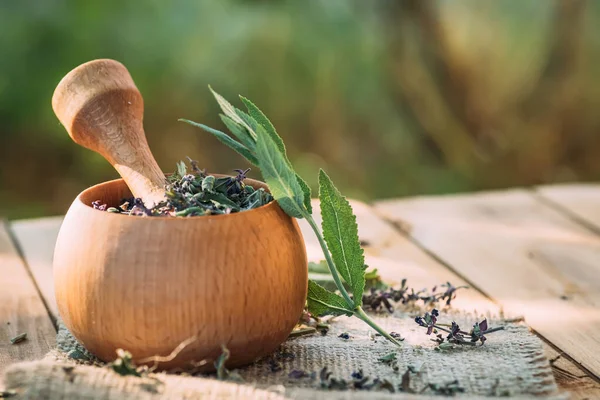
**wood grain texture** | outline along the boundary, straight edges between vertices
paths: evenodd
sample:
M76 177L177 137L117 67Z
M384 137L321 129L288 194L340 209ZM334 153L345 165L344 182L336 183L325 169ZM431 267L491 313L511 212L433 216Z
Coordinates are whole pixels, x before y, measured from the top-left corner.
M392 220L408 221L412 227L410 234L418 243L446 262L475 285L500 303L509 312L523 314L530 326L597 376L600 375L600 359L597 355L600 350L600 284L600 238L562 214L539 201L527 191L511 190L503 192L490 192L477 194L414 198L403 200L378 202L376 208L380 214Z
M596 379L574 363L568 359L565 353L557 350L544 341L544 351L545 355L550 361L554 377L561 391L570 393L569 400L585 400L600 399L600 384Z
M54 289L54 284L52 268L52 262L56 240L62 222L64 217L60 216L17 221L10 223L10 229L18 244L20 250L26 262L45 303L53 318L56 319L58 314Z
M423 250L409 240L389 223L378 217L370 207L361 202L351 201L357 216L360 237L364 241L367 260L373 267L383 267L383 275L389 275L396 268L400 268L411 284L418 286L428 286L447 279L457 285L463 282L460 278L426 254ZM20 244L35 276L35 264L48 270L39 274L39 276L51 276L51 258L47 251L33 252L33 258L38 263L32 263L28 258L30 253L25 249L35 249L35 243L54 243L62 219L57 217L37 220L19 221L13 223L13 231L18 234ZM600 384L583 370L563 355L553 363L554 376L561 390L571 392L571 399L578 400L600 398ZM467 307L471 304L482 304L476 308L496 312L498 308L476 290L462 292L456 300L456 306ZM299 224L302 229L308 251L309 259L316 261L322 258L319 244L305 221L301 220ZM545 345L546 356L552 360L560 354L553 346ZM313 201L316 217L319 213L319 201ZM468 294L469 303L463 301ZM35 225L39 220L39 232Z
M433 258L399 231L396 225L405 230L409 228L409 223L397 219L393 224L379 217L373 208L361 202L350 201L357 217L360 238L365 244L366 262L379 270L386 282L390 281L390 276L397 277L399 268L411 286L426 287L448 281L457 286L467 284L463 279ZM553 365L554 376L561 392L569 392L572 400L587 400L600 398L600 383L580 367L562 355ZM499 307L482 294L477 288L460 292L453 303L454 307L476 314L485 313L498 314ZM322 259L316 239L305 220L299 222L304 235L309 259L315 261ZM548 359L555 359L560 354L552 346L545 344L545 354ZM315 218L319 213L319 201L313 201Z
M135 197L141 197L148 207L164 199L164 191L165 177L150 151L143 127L143 116L144 110L143 99L126 68L120 63L113 60L101 59L82 64L67 74L59 83L52 98L52 107L57 116L75 142L100 154L108 160L127 183Z
M225 345L232 352L228 367L243 365L271 352L285 340L300 317L306 299L307 283L307 262L304 242L296 221L285 214L275 201L259 208L234 214L183 218L137 217L101 212L88 206L96 198L112 206L130 194L124 182L117 180L95 186L81 193L68 211L58 236L54 258L54 278L58 309L65 324L84 346L104 360L113 360L118 347L129 350L137 361L154 355L167 356L184 341L196 337L173 361L160 364L161 368L181 367L192 361L213 360L222 352L221 346ZM261 182L246 180L255 187L265 187Z
M465 281L432 258L416 245L402 235L390 224L377 216L371 207L361 202L352 200L351 204L357 217L359 236L364 246L366 263L373 268L377 268L384 280L390 284L400 284L399 276L407 278L410 286L418 288L431 287L448 281L457 286L466 284ZM476 311L481 314L498 312L498 307L475 290L465 290L458 296L454 305L458 308L471 312ZM306 221L300 219L299 223L306 242L308 258L312 261L318 261L323 259L322 251L315 236ZM313 215L320 226L321 221L319 204L318 200L313 200Z
M7 230L4 222L0 219L0 373L10 364L21 361L40 359L54 346L56 333L46 310L20 256L15 248ZM17 344L11 344L10 339L22 333L27 333L27 340Z
M551 205L557 207L563 212L567 213L579 222L594 229L598 233L600 233L600 185L594 184L566 184L562 185L542 186L536 188L536 192Z

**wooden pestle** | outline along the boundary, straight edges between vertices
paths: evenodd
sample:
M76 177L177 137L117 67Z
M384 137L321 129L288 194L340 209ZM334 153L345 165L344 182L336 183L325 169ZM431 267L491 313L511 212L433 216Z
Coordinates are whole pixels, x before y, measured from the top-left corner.
M164 199L164 191L165 177L150 151L143 128L143 99L126 68L119 62L108 59L101 59L85 63L68 73L60 82L55 90L52 100L53 110L73 140L77 143L102 155L117 170L128 186L134 196L142 199L148 208Z

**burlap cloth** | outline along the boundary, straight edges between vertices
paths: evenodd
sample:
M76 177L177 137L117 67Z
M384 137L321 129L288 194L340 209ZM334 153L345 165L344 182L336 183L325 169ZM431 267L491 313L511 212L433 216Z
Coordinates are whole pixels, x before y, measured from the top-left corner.
M465 391L456 397L467 398L479 398L493 396L509 396L513 398L566 398L558 393L549 362L544 356L541 341L523 324L505 324L488 316L490 326L505 325L505 330L490 334L485 346L463 347L440 351L419 326L407 314L397 313L392 317L385 316L375 317L376 321L389 331L401 332L405 339L403 348L396 348L382 338L374 335L367 325L354 318L340 317L333 322L327 335L316 334L287 340L277 352L249 366L235 371L244 382L230 382L218 381L212 376L193 377L162 373L150 374L144 377L121 376L97 361L78 344L65 328L58 329L58 348L41 361L15 364L6 371L4 379L5 390L15 391L15 399L91 399L95 400L130 399L153 400L158 399L237 398L279 399L285 398L312 399L318 398L335 399L440 398L429 388L417 396L399 391L403 376L409 365L421 372L410 374L410 389L419 392L430 383L444 384L456 380ZM357 390L335 391L322 389L319 373L324 366L332 373L331 377L352 381L351 374L360 370L364 376L388 380L395 388L394 395L385 390ZM483 316L462 313L442 317L454 319L466 328ZM396 368L378 360L391 352L397 352ZM308 376L300 378L290 377L291 371L304 371ZM343 331L351 335L348 340L338 337Z

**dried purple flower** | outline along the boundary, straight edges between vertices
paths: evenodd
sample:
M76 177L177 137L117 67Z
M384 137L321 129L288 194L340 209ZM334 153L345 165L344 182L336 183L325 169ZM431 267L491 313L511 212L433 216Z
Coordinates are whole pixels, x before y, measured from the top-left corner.
M301 370L292 370L288 375L289 378L296 379L301 379L301 378L309 376L305 371Z

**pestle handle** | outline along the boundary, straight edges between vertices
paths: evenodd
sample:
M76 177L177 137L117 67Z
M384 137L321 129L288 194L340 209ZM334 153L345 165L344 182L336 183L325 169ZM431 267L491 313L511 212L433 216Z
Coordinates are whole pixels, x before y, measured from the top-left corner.
M143 128L143 99L125 66L115 60L101 59L88 62L79 66L67 74L60 82L55 90L52 100L53 110L73 140L77 143L100 154L109 161L122 177L135 197L140 197L148 208L164 199L164 191L165 177L150 151Z

